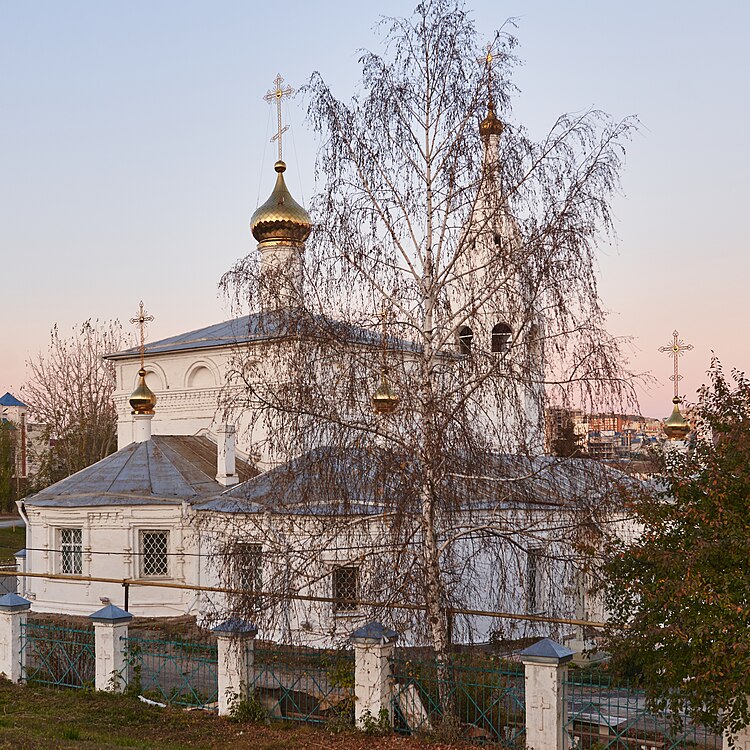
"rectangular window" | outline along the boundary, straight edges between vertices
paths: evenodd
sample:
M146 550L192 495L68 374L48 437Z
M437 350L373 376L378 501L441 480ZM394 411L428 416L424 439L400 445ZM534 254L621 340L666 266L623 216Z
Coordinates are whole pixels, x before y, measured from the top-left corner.
M141 577L167 577L169 573L168 555L169 539L169 532L161 530L140 531L141 565Z
M541 576L542 550L533 548L527 550L526 573L526 588L527 610L530 613L539 613L542 609L541 605L542 601Z
M244 591L255 594L262 591L262 545L251 543L236 543L233 552L233 568L234 572L232 585Z
M64 574L78 575L82 574L82 528L68 528L66 529L60 529L59 537L60 541L60 572Z
M334 570L332 576L332 597L334 598L333 609L334 612L351 612L356 610L358 606L357 601L359 597L359 568L355 566L345 566Z

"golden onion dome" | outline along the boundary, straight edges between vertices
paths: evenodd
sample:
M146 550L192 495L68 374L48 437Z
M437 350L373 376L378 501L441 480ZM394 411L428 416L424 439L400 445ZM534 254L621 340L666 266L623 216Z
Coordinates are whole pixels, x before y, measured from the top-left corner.
M673 401L674 407L672 413L664 422L663 429L669 440L681 440L685 438L690 431L690 425L680 412L679 405L681 401L680 397L674 396Z
M502 134L504 127L502 122L497 117L494 110L494 104L491 99L488 103L488 111L486 116L479 126L480 134L483 138L492 135L500 136Z
M132 414L154 415L154 407L157 401L155 394L151 391L146 382L146 373L145 369L141 368L138 373L139 379L136 388L131 395L129 402L133 410Z
M393 413L396 409L400 400L398 396L392 390L385 374L381 375L381 381L379 386L371 398L372 407L374 412L380 415Z
M275 186L268 200L257 209L252 216L250 224L252 233L261 246L266 245L279 244L297 246L301 246L309 236L312 228L311 220L307 211L294 200L286 186L283 174L286 169L286 163L280 160L275 163L274 168L278 175Z

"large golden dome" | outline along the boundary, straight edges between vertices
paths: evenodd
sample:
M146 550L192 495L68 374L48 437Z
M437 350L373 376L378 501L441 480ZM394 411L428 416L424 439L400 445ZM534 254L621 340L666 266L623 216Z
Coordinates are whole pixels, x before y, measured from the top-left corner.
M690 425L681 413L679 407L681 400L679 397L675 396L673 400L674 407L672 413L664 422L663 428L665 433L670 440L681 440L685 438L690 431Z
M283 174L286 168L285 162L280 160L275 163L274 168L278 175L275 186L268 200L257 209L252 216L250 224L252 233L260 245L282 244L284 245L301 246L309 236L312 228L311 220L307 211L294 200L285 184Z

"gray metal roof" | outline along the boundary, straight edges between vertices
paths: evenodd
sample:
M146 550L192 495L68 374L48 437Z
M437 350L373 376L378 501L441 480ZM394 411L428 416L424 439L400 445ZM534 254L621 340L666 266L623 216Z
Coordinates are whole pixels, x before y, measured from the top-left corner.
M343 341L375 346L380 345L381 335L379 331L338 321L324 316L300 313L296 311L282 310L250 314L144 345L147 359L150 355L232 346L293 336L339 338ZM117 360L132 359L140 357L140 348L134 347L123 351L106 355L105 359ZM389 348L409 351L418 349L415 343L389 337Z
M413 481L409 467L416 468L414 460L379 449L368 450L354 447L336 450L326 447L313 450L284 464L271 469L197 505L195 510L228 513L253 513L274 512L319 515L378 514L393 496L403 500L418 491L418 484ZM476 510L496 508L499 503L507 507L536 506L563 507L583 501L593 506L613 500L618 487L638 485L638 481L598 462L585 459L563 459L547 456L487 455L482 479L470 481L460 476L461 460L455 459L456 472L445 480L446 493L460 506ZM393 471L394 460L401 465L398 471Z
M89 467L25 499L26 505L42 507L66 507L128 505L178 504L183 501L196 502L218 494L223 488L215 479L217 446L205 436L153 436L151 440L140 443L132 443ZM255 473L254 469L243 461L237 460L237 469L240 480L245 480Z

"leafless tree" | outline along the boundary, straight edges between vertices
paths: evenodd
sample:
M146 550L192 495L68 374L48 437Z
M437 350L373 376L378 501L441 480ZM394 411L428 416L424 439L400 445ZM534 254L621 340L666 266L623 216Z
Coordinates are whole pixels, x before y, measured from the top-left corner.
M250 516L275 556L273 582L278 590L315 589L316 560L329 559L335 568L355 559L371 570L357 596L393 602L413 601L424 608L423 633L442 661L448 652L451 608L491 601L498 607L524 573L511 567L508 549L536 547L573 565L575 555L559 543L582 519L591 524L606 495L601 469L541 457L545 399L614 411L633 400L632 378L624 367L620 342L608 335L596 288L595 245L613 232L610 207L632 121L615 122L597 110L559 117L543 141L535 143L513 118L511 103L515 40L504 28L489 36L490 50L482 49L470 15L452 0L427 0L409 18L384 20L384 53L363 52L361 91L348 104L336 98L317 72L305 88L309 118L322 143L317 166L322 187L312 206L314 229L305 251L304 286L296 300L271 293L257 256L249 255L224 276L222 287L241 307L264 311L256 319L267 334L261 348L238 348L225 406L245 419L245 427L272 474L262 492L243 498ZM389 403L374 410L372 396L378 388ZM412 631L421 620L410 616Z
M66 337L61 336L56 325L51 331L49 347L27 361L28 377L22 391L36 421L46 425L45 443L50 443L50 449L41 459L41 469L33 484L37 490L92 464L113 452L117 445L116 434L117 414L112 398L115 387L115 374L112 364L102 359L103 355L125 348L129 342L118 321L95 321L87 320Z

